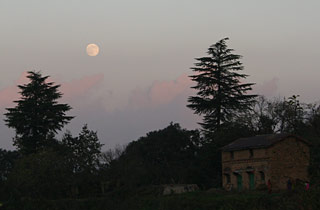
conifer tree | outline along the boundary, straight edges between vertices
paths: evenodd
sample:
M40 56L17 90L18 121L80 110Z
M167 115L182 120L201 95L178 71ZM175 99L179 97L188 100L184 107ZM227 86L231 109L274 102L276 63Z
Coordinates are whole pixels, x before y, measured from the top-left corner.
M25 154L33 153L44 148L53 143L54 135L58 131L62 129L64 125L68 123L73 117L64 114L72 108L66 104L59 104L57 100L63 95L57 90L61 85L56 85L52 82L47 82L48 76L42 76L40 72L29 71L27 77L30 81L28 84L18 85L20 90L21 98L14 103L18 104L13 108L7 108L8 113L4 113L6 117L5 121L7 126L15 129L16 135L13 140L15 145L19 151Z
M203 122L199 123L206 132L212 133L220 129L222 125L232 121L233 116L242 111L249 109L255 99L256 95L245 94L252 89L253 83L245 83L239 80L246 78L247 75L239 73L243 68L241 61L240 63L241 56L233 53L234 50L227 47L226 42L229 38L224 38L208 48L207 57L196 58L197 62L193 68L190 68L196 73L190 76L193 81L197 84L191 88L197 89L197 96L190 96L188 99L189 104L186 106L194 110L195 114L203 115Z

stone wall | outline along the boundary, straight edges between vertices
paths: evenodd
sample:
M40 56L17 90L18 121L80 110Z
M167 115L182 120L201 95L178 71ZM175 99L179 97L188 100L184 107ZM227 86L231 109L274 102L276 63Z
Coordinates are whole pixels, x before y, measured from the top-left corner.
M237 160L225 162L223 164L223 187L228 190L236 190L237 188L237 176L240 175L242 176L242 184L243 190L249 189L249 174L252 173L254 174L254 185L257 187L261 185L265 185L266 180L268 180L268 174L270 166L269 163L268 158L254 158L250 159L246 158L248 159ZM231 176L230 177L230 183L227 182L227 175ZM264 175L264 179L261 179L261 173L262 171Z
M301 141L294 138L288 138L270 147L268 153L269 151L271 159L270 162L271 164L270 179L275 189L286 189L288 180L289 178L293 183L297 180L305 181L309 181L308 173L309 161L310 157L309 146L305 143Z
M223 188L230 190L237 190L237 176L242 175L242 189L244 190L249 189L249 175L250 173L254 174L254 188L264 187L270 178L274 190L275 189L287 189L287 182L289 178L293 181L298 179L304 181L308 181L308 169L310 156L308 145L302 141L291 137L277 143L271 147L260 149L247 150L233 151L233 160L230 152L222 152L222 166ZM228 175L230 178L230 182L228 182ZM253 157L251 155L253 151Z
M233 152L234 159L231 158L231 152L222 152L222 160L223 162L237 160L245 160L255 158L263 158L268 157L267 154L267 149L263 148L259 148L261 149L254 149L253 152L254 156L252 157L250 157L250 150L246 150L234 151Z

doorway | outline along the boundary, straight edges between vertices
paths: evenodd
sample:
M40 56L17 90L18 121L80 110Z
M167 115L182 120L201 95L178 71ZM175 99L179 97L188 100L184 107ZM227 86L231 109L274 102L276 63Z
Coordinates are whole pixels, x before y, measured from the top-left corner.
M237 187L238 191L241 191L242 189L242 183L243 185L242 180L242 176L239 174L237 174Z
M254 173L248 173L249 177L249 189L252 190L255 188Z

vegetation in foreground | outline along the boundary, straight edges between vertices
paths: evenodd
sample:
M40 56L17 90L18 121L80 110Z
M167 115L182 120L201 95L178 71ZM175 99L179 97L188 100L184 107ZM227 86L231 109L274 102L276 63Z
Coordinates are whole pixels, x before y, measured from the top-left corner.
M241 193L211 192L195 192L176 195L172 195L164 196L150 193L150 192L139 194L133 194L125 198L120 196L110 194L105 197L88 198L78 199L61 199L57 200L29 199L5 203L5 209L12 210L10 209L31 210L35 209L60 210L132 210L207 210L211 209L228 210L285 210L308 209L320 209L320 202L319 198L320 194L320 190L312 190L307 192L281 192L270 194L266 192L257 192L257 191Z

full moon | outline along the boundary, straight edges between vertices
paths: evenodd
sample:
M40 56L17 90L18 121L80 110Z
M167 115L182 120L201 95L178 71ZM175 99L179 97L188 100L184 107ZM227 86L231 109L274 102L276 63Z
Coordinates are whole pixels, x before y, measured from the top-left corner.
M99 51L99 47L95 44L90 44L88 45L87 46L86 51L89 56L94 56L98 55Z

